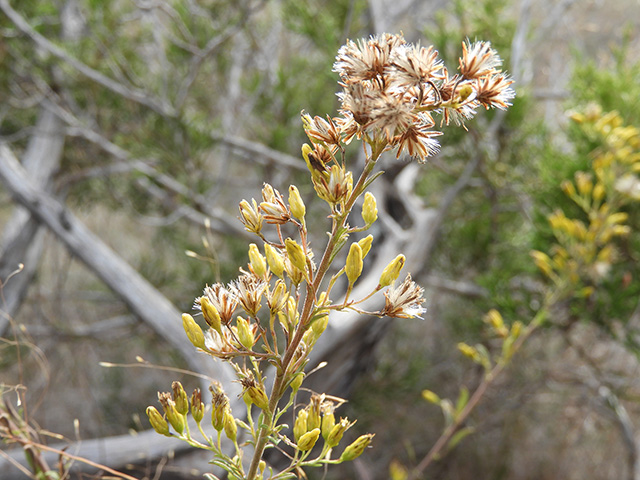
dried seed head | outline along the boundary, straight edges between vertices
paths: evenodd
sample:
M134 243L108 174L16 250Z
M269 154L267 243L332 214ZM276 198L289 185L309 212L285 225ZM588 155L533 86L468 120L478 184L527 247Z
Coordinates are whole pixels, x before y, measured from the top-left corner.
M459 61L459 70L463 78L470 79L478 78L496 73L496 69L502 65L502 61L495 50L491 48L490 42L479 41L472 44L468 39L462 45L463 50L462 55Z
M303 111L301 115L305 131L311 142L323 144L327 146L338 146L341 142L341 138L339 130L331 118L332 117L327 116L327 121L318 116L312 117Z
M239 302L244 310L251 316L256 316L261 307L261 300L263 295L267 288L268 283L253 275L244 273L234 281L229 284L230 291Z
M406 278L397 288L390 287L388 291L384 293L385 297L385 307L380 314L391 317L406 318L420 317L426 310L422 305L424 301L423 295L424 289L413 282L409 274Z
M265 182L262 192L263 200L260 204L260 209L262 212L267 223L281 225L287 223L290 219L290 213L281 194L270 185Z

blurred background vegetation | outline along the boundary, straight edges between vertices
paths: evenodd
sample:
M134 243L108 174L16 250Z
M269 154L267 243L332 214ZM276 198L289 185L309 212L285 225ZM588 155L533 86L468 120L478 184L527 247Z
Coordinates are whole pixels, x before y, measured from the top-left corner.
M463 38L490 40L515 81L517 97L508 112L484 112L467 126L470 134L449 127L440 155L419 169L414 193L425 208L437 208L473 158L479 159L471 177L447 206L430 259L412 274L429 289L426 320L393 321L375 346L375 359L354 383L344 415L360 418L352 433L376 432L374 448L353 464L329 470L326 478L388 479L392 461L411 467L423 457L443 429L440 410L420 399L423 388L454 398L461 385L477 385L481 373L455 350L457 342L492 344L481 319L488 309L497 307L508 322L530 319L539 306L544 281L531 258L531 249L549 251L554 240L547 218L555 209L577 218L581 213L559 186L580 170L587 170L601 140L569 121L569 113L600 106L604 112L617 110L626 124L640 126L640 7L636 0L322 0L318 1L114 0L0 0L0 140L29 168L26 159L45 119L49 127L44 136L64 144L50 147L30 177L61 202L181 311L187 311L205 284L232 278L238 265L246 263L247 239L235 219L239 200L256 197L264 180L282 189L295 182L307 201L314 197L298 151L305 140L299 111L322 116L336 112L336 75L330 71L337 48L346 40L386 31L403 32L408 41L434 45L453 71ZM639 344L640 306L638 207L625 207L632 233L618 242L619 258L591 298L567 301L525 346L506 375L489 392L469 423L477 431L428 471L426 478L574 479L583 478L633 478L639 455L638 431L625 432L629 425L640 428ZM5 294L22 275L28 285L2 307L1 384L26 384L31 415L42 428L73 439L109 436L149 428L139 417L159 389L167 388L169 374L155 369L101 368L98 362L135 363L136 354L158 365L189 367L147 322L139 322L125 303L44 228L38 254L27 262L10 248L17 208L9 189L0 185L0 270ZM392 176L410 160L387 158L384 166ZM157 465L148 465L140 475L155 476ZM319 216L316 234L320 245L324 227ZM6 281L21 261L26 270ZM620 422L620 406L631 422ZM52 172L40 179L37 168Z

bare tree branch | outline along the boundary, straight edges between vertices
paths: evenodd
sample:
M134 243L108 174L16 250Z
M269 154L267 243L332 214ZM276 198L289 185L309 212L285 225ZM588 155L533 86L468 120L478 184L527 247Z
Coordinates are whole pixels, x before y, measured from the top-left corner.
M60 203L32 183L7 145L0 144L0 178L14 198L52 231L63 243L116 293L138 318L142 319L183 356L192 370L217 379L227 387L233 408L240 409L239 386L231 381L236 378L229 365L214 361L197 353L191 344L185 341L180 320L181 313L171 303L134 269L90 231L70 212ZM182 442L158 435L152 430L133 437L127 435L83 442L71 449L77 455L114 466L140 461L140 452L146 450L150 458L157 458L172 449L177 451L188 446ZM0 471L8 471L10 461L3 458L0 462ZM203 392L207 392L208 382L203 380L202 386ZM14 456L20 458L21 452Z
M85 76L106 88L118 94L127 99L131 100L147 107L163 116L170 117L174 117L178 114L173 107L165 102L155 98L147 92L131 86L124 85L91 68L71 55L63 49L56 45L34 30L24 18L11 7L8 0L0 0L0 8L15 25L20 30L28 36L39 46L51 54L64 61Z
M0 317L0 336L5 331L9 319L15 315L36 272L42 251L45 230L41 228L39 223L28 210L19 206L5 225L0 245L0 282L4 281L9 273L15 270L20 263L24 265L22 272L1 288L3 316ZM41 109L36 126L25 153L23 165L33 183L46 192L50 189L51 177L59 167L64 141L64 137L58 117L47 109Z

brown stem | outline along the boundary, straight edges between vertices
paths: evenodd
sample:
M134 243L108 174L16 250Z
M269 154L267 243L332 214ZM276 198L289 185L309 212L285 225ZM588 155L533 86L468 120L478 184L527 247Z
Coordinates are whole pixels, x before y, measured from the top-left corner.
M264 412L265 416L264 424L269 426L261 429L258 436L252 460L247 476L247 480L253 480L256 476L260 461L267 444L269 431L277 406L284 393L289 365L306 329L319 288L324 277L329 268L338 239L336 234L343 226L356 200L362 192L366 181L374 167L382 149L372 152L372 157L368 159L361 175L353 189L351 197L347 200L343 213L335 221L330 239L326 247L312 283L307 283L305 301L298 326L294 336L286 350L280 366L275 377L269 403L269 412Z

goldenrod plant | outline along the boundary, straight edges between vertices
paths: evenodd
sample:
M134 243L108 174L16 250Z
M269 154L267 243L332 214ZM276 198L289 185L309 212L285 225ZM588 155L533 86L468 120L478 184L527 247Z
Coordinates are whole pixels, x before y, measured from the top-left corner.
M146 410L151 424L159 434L177 437L195 447L211 451L213 464L227 472L230 479L282 479L304 476L304 468L351 461L361 455L373 440L374 434L364 434L349 445L343 445L342 437L355 421L335 416L341 401L325 393L313 393L305 408L298 408L295 398L304 380L309 355L326 328L332 312L349 310L368 315L415 319L425 313L423 290L408 274L399 280L406 259L401 253L381 272L377 286L362 298L350 298L368 255L375 244L372 234L355 240L356 233L365 232L377 219L376 200L367 188L382 172L375 170L381 155L390 150L398 157L406 153L422 164L439 150L435 116L440 116L439 125L464 125L480 107L506 109L514 96L511 79L500 70L501 59L488 42L464 42L456 73L449 73L434 48L407 43L402 35L382 34L366 39L348 42L339 49L333 69L340 77L340 110L338 116L323 118L302 113L302 123L310 142L301 149L317 196L327 204L328 238L322 250L313 249L307 228L306 209L297 186L291 185L285 194L265 182L260 199L239 202L240 218L246 229L258 238L248 249L249 263L231 283L208 285L194 303L195 315L184 313L181 319L188 339L198 351L232 364L241 387L246 411L232 412L223 385L215 384L210 387L213 398L210 410L203 405L202 392L195 390L190 399L181 384L174 381L171 392L159 394L160 410L152 405ZM361 170L350 170L347 164L346 146L356 139L367 157ZM262 459L266 449L276 447L286 458L288 464L276 472ZM384 294L384 305L379 311L366 311L361 303L379 293ZM351 225L350 216L362 196L362 225ZM345 266L329 269L338 260L337 253L349 243ZM288 434L283 414L293 408L295 421ZM234 452L227 456L221 442L224 436L234 445ZM346 277L346 293L333 291L339 278ZM212 439L202 427L203 422L211 422L217 434ZM198 433L189 428L189 415L198 427Z
M592 105L582 113L575 113L570 116L599 146L592 154L589 171L576 171L573 180L562 181L561 189L583 212L582 218L572 218L559 208L547 216L555 241L547 252L535 250L531 252L532 259L547 281L542 305L527 325L518 320L508 323L497 310L493 309L486 314L483 320L491 334L500 340L501 348L494 356L483 344L469 345L462 342L458 344L459 351L484 369L482 379L473 392L462 387L456 401L442 398L434 392L426 389L422 391L423 400L441 407L445 420L444 430L431 449L414 468L410 469L396 461L390 463L389 474L393 480L419 479L427 467L473 432L473 427L464 424L489 387L510 363L513 356L534 331L543 325L562 302L568 302L592 297L607 277L612 267L620 258L616 242L621 237L628 236L632 231L625 208L640 200L640 128L625 125L617 112L602 113L601 108Z

